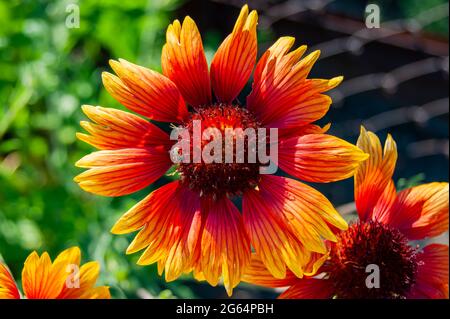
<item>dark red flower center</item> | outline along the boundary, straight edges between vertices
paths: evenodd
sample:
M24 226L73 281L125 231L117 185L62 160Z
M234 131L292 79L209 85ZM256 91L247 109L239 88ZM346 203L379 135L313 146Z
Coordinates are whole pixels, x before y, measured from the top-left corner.
M260 125L254 116L247 109L234 105L217 104L197 109L184 124L183 128L187 129L191 138L190 147L190 158L189 163L180 163L177 170L181 176L181 181L190 188L199 192L202 196L209 195L215 198L225 195L233 196L242 194L246 190L255 187L259 180L259 164L256 145L257 141L252 134L245 134L250 131L257 132ZM194 149L198 144L199 132L202 137L198 154L202 153L201 161L194 162ZM256 156L254 162L249 155L250 151ZM238 145L238 139L243 142ZM208 162L205 157L211 157ZM207 138L203 137L204 132Z
M367 298L374 299L380 298L387 299L405 298L412 285L414 284L417 271L416 249L409 245L407 238L397 230L378 222L370 221L356 223L350 226L348 230L338 235L338 241L332 250L331 257L325 266L329 274L329 280L334 286L337 298L354 298L363 299Z

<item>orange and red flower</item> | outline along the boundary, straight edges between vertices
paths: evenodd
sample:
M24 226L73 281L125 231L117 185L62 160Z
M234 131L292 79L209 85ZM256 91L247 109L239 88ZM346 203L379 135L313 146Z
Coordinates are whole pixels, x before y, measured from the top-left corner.
M201 120L204 128L279 128L279 167L292 176L311 182L331 182L351 177L360 162L368 156L356 147L336 137L324 133L328 130L311 123L326 115L332 100L323 93L336 87L343 77L327 80L306 78L319 55L318 50L301 59L306 50L305 46L289 52L294 43L292 37L283 37L267 50L256 66L252 91L247 100L246 107L239 105L236 99L252 74L257 57L257 13L244 5L232 32L219 47L209 69L205 56L201 36L194 21L188 17L181 23L177 20L167 28L167 41L162 50L162 74L123 60L111 61L111 66L117 75L103 73L103 83L110 94L127 108L152 120L190 128L194 120ZM259 174L258 165L202 163L176 165L179 179L157 189L128 211L112 228L115 235L139 231L126 253L145 250L137 263L145 265L157 262L160 275L164 270L167 281L174 280L183 273L194 272L196 278L203 278L215 286L221 277L229 294L239 282L250 260L252 246L276 277L283 278L288 268L301 278L313 252L326 253L323 238L334 241L336 229L346 229L347 225L326 198L316 190L294 179ZM78 138L100 149L77 162L77 166L88 169L74 179L82 189L92 193L108 196L121 196L141 190L163 176L173 164L168 151L174 143L165 131L139 116L109 108L84 106L83 110L92 121L80 123L89 134L78 134ZM242 214L229 198L242 195Z
M110 299L109 287L104 286L94 287L99 275L100 267L97 262L88 262L80 267L80 260L81 254L78 247L74 247L64 251L52 262L47 252L45 252L40 256L35 252L31 253L25 261L22 273L22 278L23 296L28 299ZM0 299L20 299L21 295L12 276L5 265L0 262Z
M357 145L364 151L370 154L369 159L360 165L355 175L355 200L359 221L351 225L348 230L337 235L337 241L329 244L329 258L316 256L316 266L321 268L310 277L298 278L291 272L282 280L273 277L258 257L254 255L252 265L244 276L245 281L269 287L289 287L279 298L305 298L309 299L344 298L449 298L449 245L431 244L420 250L409 243L410 240L419 240L439 235L448 230L449 206L449 184L436 182L413 187L397 193L392 178L397 158L396 144L389 135L383 150L380 141L376 135L362 128ZM369 265L379 266L380 282L379 288L368 288L365 282L370 272L366 272Z

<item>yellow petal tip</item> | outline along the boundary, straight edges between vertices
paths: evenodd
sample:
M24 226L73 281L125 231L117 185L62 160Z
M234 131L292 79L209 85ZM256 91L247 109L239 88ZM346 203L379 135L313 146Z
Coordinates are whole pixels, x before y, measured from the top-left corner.
M112 59L109 59L108 62L111 67L115 67L113 66L121 63L120 62L116 60Z
M120 229L117 223L115 224L111 227L110 232L115 235L117 235L121 234Z
M344 79L344 77L342 76L337 76L339 77L332 78L330 81L330 86L335 87L339 85Z

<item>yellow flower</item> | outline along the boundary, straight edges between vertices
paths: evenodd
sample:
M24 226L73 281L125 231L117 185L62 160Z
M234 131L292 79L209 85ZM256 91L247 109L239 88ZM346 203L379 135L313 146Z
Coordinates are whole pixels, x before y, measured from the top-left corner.
M25 261L22 276L23 296L28 299L110 299L109 287L105 286L94 287L100 271L99 262L88 262L80 267L80 249L77 247L73 247L64 251L52 262L47 252L45 252L40 256L35 252L31 253ZM20 299L21 295L12 276L5 265L0 263L0 299Z

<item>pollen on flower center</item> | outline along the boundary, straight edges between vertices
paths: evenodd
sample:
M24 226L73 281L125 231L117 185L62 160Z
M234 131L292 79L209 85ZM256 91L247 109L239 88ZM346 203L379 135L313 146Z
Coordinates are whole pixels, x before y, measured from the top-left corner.
M255 137L246 133L251 132L257 133L260 125L253 115L246 109L236 105L215 104L197 109L183 125L188 131L191 137L190 144L190 158L189 163L180 163L178 169L182 182L192 189L197 191L203 196L209 195L215 198L225 195L239 195L244 191L257 185L259 178L259 166ZM201 143L202 158L196 162L194 156L196 129L198 135L203 136ZM219 147L215 147L211 152L206 150L207 145L216 142ZM214 157L214 161L205 161L205 152L210 156ZM204 139L206 131L210 137ZM238 139L243 142L238 147ZM248 155L253 151L253 157Z
M378 222L371 221L369 222L359 222L354 224L346 231L339 235L337 244L332 251L330 259L325 266L329 268L330 280L334 285L337 298L378 299L376 298L390 299L405 298L415 280L418 264L416 256L416 249L410 246L406 237L397 230ZM367 270L367 266L372 264L379 267L380 284L379 288L369 288L365 281L372 272Z

